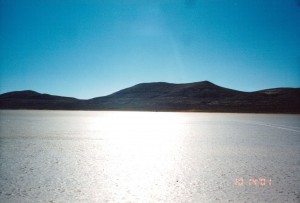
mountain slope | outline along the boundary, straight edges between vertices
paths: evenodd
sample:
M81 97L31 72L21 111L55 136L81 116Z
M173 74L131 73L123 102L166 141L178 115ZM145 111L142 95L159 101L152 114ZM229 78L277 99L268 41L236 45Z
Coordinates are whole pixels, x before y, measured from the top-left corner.
M75 99L77 98L65 97L57 96L46 94L41 94L37 92L28 90L24 90L26 91L18 91L5 93L1 95L0 96L0 108L3 109L63 109L76 109L76 104L81 100Z
M41 94L31 91L13 92L0 95L0 109L52 109L97 110L136 110L159 111L195 111L218 112L239 112L294 113L300 113L300 88L279 88L256 91L257 92L242 92L218 86L208 81L182 84L174 84L161 82L151 83L142 83L119 91L107 96L94 98L87 100L79 100L74 98L54 96L45 94Z
M208 81L203 82L189 83L185 84L155 83L144 83L133 86L104 97L100 97L89 100L87 102L90 109L98 109L100 105L101 108L109 110L136 110L169 111L206 111L229 112L286 112L291 113L300 112L299 108L300 104L300 88L286 88L276 94L269 94L269 90L265 90L254 92L242 92L218 86Z

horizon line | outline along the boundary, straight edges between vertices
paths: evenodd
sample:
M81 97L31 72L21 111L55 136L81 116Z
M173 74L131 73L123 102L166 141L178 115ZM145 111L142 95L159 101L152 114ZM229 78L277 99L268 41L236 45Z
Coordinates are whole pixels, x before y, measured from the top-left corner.
M37 91L30 89L21 90L17 90L0 93L0 96L4 94L16 92L27 92L25 91L41 94L64 97L77 99L80 100L87 100L101 97L105 97L111 95L115 93L126 89L131 88L138 85L144 84L148 84L163 83L173 85L182 85L200 83L209 83L219 87L228 89L236 91L248 93L262 91L266 90L279 89L299 89L300 87L274 87L263 89L256 90L252 91L243 91L235 89L229 88L222 86L220 86L208 80L204 80L202 81L195 82L181 83L175 83L159 81L157 82L147 82L137 83L131 86L127 87L125 87L109 94L101 96L97 96L89 98L84 99L80 99L76 97L70 96L64 96L57 94L51 94L44 92Z

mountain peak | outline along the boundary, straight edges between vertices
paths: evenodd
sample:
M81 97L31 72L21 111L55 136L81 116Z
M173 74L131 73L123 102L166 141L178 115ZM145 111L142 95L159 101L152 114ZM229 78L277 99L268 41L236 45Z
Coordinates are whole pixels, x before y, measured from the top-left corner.
M300 113L300 88L281 88L257 91L255 92L242 92L222 87L206 80L200 82L177 84L163 82L141 83L119 91L107 96L94 98L87 100L80 100L73 98L44 94L29 90L12 92L7 93L0 95L0 109L57 109L90 110L126 110L161 111L198 111L221 112L258 112L281 113Z
M34 96L40 95L40 93L30 90L24 90L22 91L17 91L5 93L1 95L1 98L7 98L5 97L14 98L22 98L26 97L26 98Z
M202 81L190 83L187 84L193 84L203 86L212 86L219 87L219 86L207 80L203 81Z
M204 84L207 85L215 85L215 84L207 80L203 80L205 81L199 82Z

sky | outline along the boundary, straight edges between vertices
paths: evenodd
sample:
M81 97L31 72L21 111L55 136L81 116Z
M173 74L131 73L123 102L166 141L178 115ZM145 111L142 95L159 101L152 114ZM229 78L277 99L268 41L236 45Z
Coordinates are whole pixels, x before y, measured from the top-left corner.
M300 87L300 3L296 0L0 0L0 93L24 90L33 90L38 92L86 99L110 94L116 91L144 82L159 82L184 83L208 80L218 85L242 91L253 91L277 87Z

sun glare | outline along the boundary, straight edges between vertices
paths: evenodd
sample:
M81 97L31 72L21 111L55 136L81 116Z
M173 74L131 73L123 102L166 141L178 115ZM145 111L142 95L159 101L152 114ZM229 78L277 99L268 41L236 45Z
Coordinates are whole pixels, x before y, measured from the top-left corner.
M110 178L116 182L116 186L120 193L129 193L126 195L116 195L114 198L130 196L129 194L135 194L137 199L144 197L149 197L152 195L160 193L155 186L161 182L168 173L171 173L174 165L175 155L178 156L178 150L182 142L180 134L185 127L185 121L181 114L171 113L117 112L107 119L103 127L106 131L104 140L107 147L106 151L109 156L108 165ZM134 201L133 198L127 201ZM117 199L115 201L122 201Z

